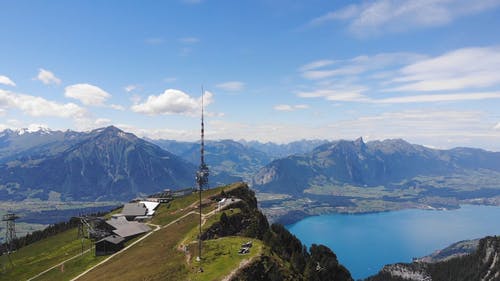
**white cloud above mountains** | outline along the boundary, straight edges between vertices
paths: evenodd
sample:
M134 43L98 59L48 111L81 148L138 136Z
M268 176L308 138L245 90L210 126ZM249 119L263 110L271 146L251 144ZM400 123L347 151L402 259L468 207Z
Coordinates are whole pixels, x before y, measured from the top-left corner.
M40 81L44 84L48 85L50 84L54 84L58 85L61 84L61 80L57 77L50 71L40 68L37 76L35 79Z
M274 106L274 109L278 111L292 111L304 109L308 109L310 107L307 105L303 104L293 105L285 104L282 104Z
M458 49L433 57L418 54L406 53L387 53L368 56L360 56L346 60L338 60L331 64L332 60L322 60L313 62L299 68L300 76L314 83L307 88L295 92L299 98L322 98L332 101L374 103L385 104L480 100L489 99L500 99L500 56L500 46L491 47L475 47Z
M83 103L85 105L89 105L98 106L103 105L106 100L112 96L105 91L98 87L93 85L87 84L75 84L65 88L65 96L76 99Z
M14 93L9 91L0 90L0 108L5 110L10 109L17 109L28 115L35 117L45 117L78 118L82 118L88 113L85 109L73 103L60 103L47 100L41 97L21 94Z
M1 84L9 86L16 86L16 85L9 77L2 75L0 75L0 84Z
M149 115L173 115L175 114L192 116L200 114L201 104L201 98L194 98L182 91L174 89L168 89L159 95L151 95L142 103L138 103L132 106L131 110L138 113ZM204 97L204 104L208 105L213 102L213 94L205 90Z
M364 55L358 56L351 59L334 61L332 60L321 60L312 62L300 67L299 70L304 78L311 80L319 80L334 77L360 74L375 70L382 69L389 67L400 66L419 61L427 57L423 55L414 53L397 52L395 53L382 53L370 56Z
M465 48L449 52L437 57L423 60L406 66L400 70L400 76L391 81L405 83L391 90L397 91L427 91L456 90L468 88L482 88L500 84L500 47L496 46L494 47L487 47Z
M129 93L137 89L138 87L135 85L128 85L124 87L124 90Z
M374 34L389 32L399 32L417 28L439 26L445 25L452 22L458 18L483 12L500 6L500 0L421 0L417 1L411 0L377 0L373 1L363 1L358 4L352 4L340 9L325 14L310 21L309 26L315 26L324 24L328 22L335 21L345 22L351 32L358 36L371 36Z
M235 92L244 90L245 85L246 84L240 81L228 81L226 82L220 83L215 86L218 88L227 91Z

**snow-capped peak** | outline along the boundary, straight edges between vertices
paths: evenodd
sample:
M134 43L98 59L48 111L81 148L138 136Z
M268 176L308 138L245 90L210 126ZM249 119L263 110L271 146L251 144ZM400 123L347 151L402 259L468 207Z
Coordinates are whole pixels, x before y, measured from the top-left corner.
M46 135L47 134L51 134L52 132L47 126L38 124L32 124L26 128L21 128L16 130L16 131L18 135L22 135L26 133L37 133Z

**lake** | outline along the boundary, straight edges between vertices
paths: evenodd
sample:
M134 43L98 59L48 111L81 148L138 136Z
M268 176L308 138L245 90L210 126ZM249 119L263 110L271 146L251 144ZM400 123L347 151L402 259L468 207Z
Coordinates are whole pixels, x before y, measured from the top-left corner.
M331 248L336 254L339 260L351 273L354 279L365 278L378 272L384 265L400 262L411 262L413 257L420 257L430 254L436 250L444 248L455 242L487 236L488 235L500 235L500 207L488 206L464 205L461 209L444 211L426 210L406 210L390 212L352 215L344 214L336 214L308 217L296 223L287 226L290 232L297 236L308 247L312 244L323 244Z

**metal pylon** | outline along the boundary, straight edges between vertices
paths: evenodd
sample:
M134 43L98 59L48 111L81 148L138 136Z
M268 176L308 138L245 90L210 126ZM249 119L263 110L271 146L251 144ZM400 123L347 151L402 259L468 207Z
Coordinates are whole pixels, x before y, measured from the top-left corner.
M17 216L13 213L9 213L5 215L4 215L2 219L2 221L6 221L6 229L5 244L6 244L8 248L8 252L15 250L15 246L14 242L17 238L15 228L15 220L19 218L18 216Z

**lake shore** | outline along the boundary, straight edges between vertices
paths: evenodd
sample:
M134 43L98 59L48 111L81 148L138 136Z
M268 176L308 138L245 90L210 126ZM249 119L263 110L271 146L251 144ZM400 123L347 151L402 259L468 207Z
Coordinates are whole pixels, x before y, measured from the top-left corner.
M354 204L347 206L336 206L332 204L322 203L318 203L308 199L297 199L293 201L289 198L278 200L273 200L272 204L261 203L261 209L270 222L274 222L286 225L295 223L305 218L313 216L333 214L353 214L351 215L364 214L381 213L388 212L412 209L425 210L448 210L459 209L461 205L500 206L500 197L492 198L479 198L462 200L435 198L426 201L420 202L405 201L399 202L379 200L368 200L360 198L351 199Z
M438 250L444 249L453 243L464 240L480 238L490 235L500 235L500 226L497 222L500 212L500 207L496 206L472 205L468 204L456 209L447 211L412 209L389 212L366 213L353 215L347 214L332 214L307 217L295 223L285 226L306 245L317 244L323 244L332 249L338 257L340 262L350 270L354 278L365 278L378 272L384 265L402 262L412 262L413 258L427 256Z

